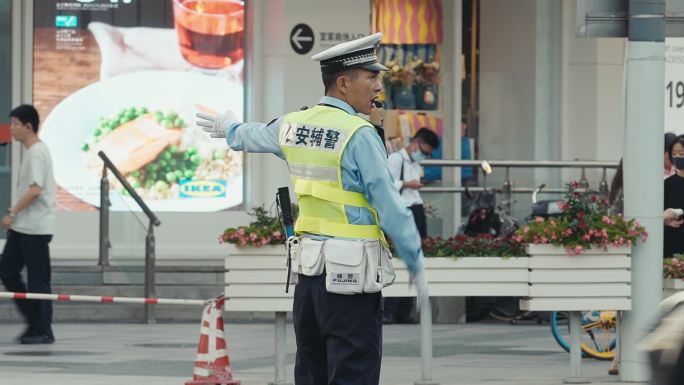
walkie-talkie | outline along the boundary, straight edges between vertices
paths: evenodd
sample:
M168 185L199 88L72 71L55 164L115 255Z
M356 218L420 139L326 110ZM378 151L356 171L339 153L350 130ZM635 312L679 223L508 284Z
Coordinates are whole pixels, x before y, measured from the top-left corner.
M292 236L294 236L294 221L288 187L279 187L276 196L276 201L281 220L284 227L285 234L287 239ZM288 293L289 289L291 270L291 259L288 247L287 264L287 275L285 292Z

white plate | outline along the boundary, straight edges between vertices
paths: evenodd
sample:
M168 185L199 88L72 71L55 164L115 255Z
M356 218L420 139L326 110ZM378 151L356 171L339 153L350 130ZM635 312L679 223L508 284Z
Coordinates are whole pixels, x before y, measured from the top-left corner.
M41 138L48 146L52 154L56 181L73 195L99 208L99 183L100 173L86 167L86 158L81 148L91 136L101 117L111 118L124 108L133 107L144 107L149 110L176 111L186 122L186 129L200 142L205 154L214 150L229 150L224 140L210 138L195 126L196 103L220 112L232 110L238 120L243 120L243 85L220 78L192 72L150 71L123 75L107 79L87 86L70 95L57 105L47 117L41 129ZM226 181L227 185L225 196L218 198L188 198L160 199L144 198L147 205L154 211L192 212L197 211L215 211L229 208L241 204L243 199L241 157L238 156L240 168L233 178ZM132 198L121 196L116 192L111 192L112 209L122 211L139 210Z

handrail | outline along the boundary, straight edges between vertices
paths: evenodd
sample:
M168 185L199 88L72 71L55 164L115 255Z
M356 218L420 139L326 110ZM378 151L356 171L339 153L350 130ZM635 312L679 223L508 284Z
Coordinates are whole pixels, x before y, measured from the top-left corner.
M606 168L619 168L619 162L613 161L561 161L539 160L462 160L440 159L432 159L419 162L422 167L462 167L479 166L478 170L483 169L486 164L493 168L505 168L504 185L500 190L505 196L504 210L507 214L512 215L512 193L533 193L537 188L521 187L514 187L510 175L510 168L581 168L580 186L587 189L589 185L585 172L585 168L598 168L603 169L601 180L599 184L599 193L608 198L609 188L606 178ZM442 186L444 187L424 187L419 190L426 193L462 193L468 191L483 191L485 187ZM546 193L560 193L567 190L560 188L546 188L539 192ZM485 185L487 173L484 173Z
M139 195L132 187L103 151L99 151L98 156L103 160L104 164L102 173L100 195L100 221L99 266L105 266L109 265L109 249L112 245L109 241L109 181L107 177L107 169L111 170L114 175L146 215L149 220L149 224L146 237L145 258L145 298L155 298L155 243L154 226L160 226L161 222L156 215L152 212ZM145 303L145 322L150 323L154 323L154 305Z
M157 217L149 208L142 199L123 176L116 167L106 155L103 151L99 151L98 156L103 160L106 167L109 168L119 181L124 187L131 196L140 207L153 225L158 227L161 223Z
M544 160L540 161L528 160L487 160L490 166L495 167L544 168L618 168L619 162L613 161L552 161ZM425 167L437 166L448 167L479 166L482 164L482 160L436 160L431 159L420 162L421 165Z

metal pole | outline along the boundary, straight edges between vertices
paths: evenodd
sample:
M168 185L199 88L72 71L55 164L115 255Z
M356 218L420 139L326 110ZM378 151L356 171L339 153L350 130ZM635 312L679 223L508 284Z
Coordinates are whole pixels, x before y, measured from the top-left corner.
M146 239L145 266L145 298L155 298L155 245L154 224L152 220L150 222ZM153 304L145 304L145 323L156 323L154 312L155 308Z
M583 168L581 168L581 177L579 183L580 188L587 189L588 189L589 185L589 182L586 176L586 170L583 166Z
M608 185L607 178L607 172L606 168L603 168L602 173L602 177L599 186L599 192L603 198L607 200L609 197L610 189Z
M110 247L109 236L109 209L110 205L109 196L109 182L107 176L107 168L105 164L103 167L102 176L100 183L100 212L99 221L100 219L99 228L99 257L98 266L109 266L109 251Z
M432 380L432 317L430 300L428 298L422 305L420 312L421 344L421 380L416 381L414 385L439 385L439 382Z
M285 360L286 362L286 312L275 312L275 378L274 382L270 382L269 385L292 385L292 383L286 381Z
M648 331L662 294L663 194L662 172L663 162L662 158L664 123L664 76L665 2L650 0L629 0L629 39L627 47L626 78L626 127L624 157L624 211L626 217L635 219L647 228L649 235L648 242L636 244L632 249L631 287L632 291L632 309L624 313L620 373L621 380L632 382L648 382L651 377L648 355L636 346Z
M570 340L570 377L563 380L566 383L578 384L579 383L591 383L588 379L581 377L581 347L580 342L581 324L580 320L581 314L579 311L571 311L569 314Z
M513 215L512 188L512 183L510 177L510 167L506 167L505 172L505 181L503 186L503 190L505 199L505 211L507 215Z

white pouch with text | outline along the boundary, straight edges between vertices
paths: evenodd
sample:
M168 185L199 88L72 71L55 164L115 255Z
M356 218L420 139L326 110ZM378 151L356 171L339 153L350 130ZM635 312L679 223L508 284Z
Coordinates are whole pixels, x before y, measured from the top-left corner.
M364 284L367 265L364 250L364 242L347 240L328 239L325 243L324 252L326 276L326 290L331 293L342 294L356 294L364 292Z

